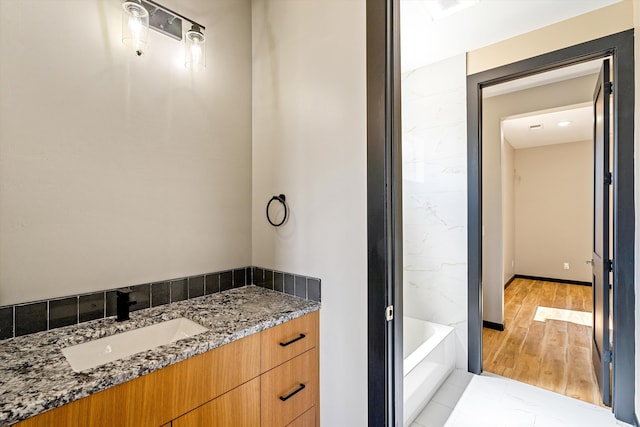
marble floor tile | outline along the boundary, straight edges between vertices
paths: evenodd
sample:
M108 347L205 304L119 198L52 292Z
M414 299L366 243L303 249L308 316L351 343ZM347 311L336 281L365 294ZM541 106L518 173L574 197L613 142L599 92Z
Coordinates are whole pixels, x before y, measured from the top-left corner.
M443 427L448 418L474 375L459 369L455 369L449 376L438 390L432 399L417 417L411 427Z
M457 404L463 394L465 390L465 386L457 386L452 384L447 380L438 390L434 395L431 401L432 401L453 409Z
M454 370L424 409L411 425L411 427L578 427L631 427L630 425L616 420L610 410L568 397L493 374L487 373L480 376L473 375L461 370Z
M474 376L474 375L470 373L460 369L455 369L446 380L446 383L456 386L466 388Z
M630 426L615 419L610 410L496 375L484 374L472 378L444 425L446 427L567 427L611 427ZM444 385L452 384L447 380Z
M414 423L421 427L443 427L451 412L452 408L433 401L430 401L425 408L416 419Z

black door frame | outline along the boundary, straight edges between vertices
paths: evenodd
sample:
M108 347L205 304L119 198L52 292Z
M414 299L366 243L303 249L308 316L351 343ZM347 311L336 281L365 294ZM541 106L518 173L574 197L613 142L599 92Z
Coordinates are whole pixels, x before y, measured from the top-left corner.
M402 328L402 181L400 79L399 0L367 0L366 5L367 77L367 161L368 315L368 425L377 427L392 426L402 427L402 404L395 404L403 401ZM387 321L386 312L388 306L394 306L393 321Z
M635 323L634 256L635 226L634 183L634 36L633 29L622 32L468 76L467 81L468 191L468 305L469 371L478 374L482 372L482 243L481 239L482 209L482 177L481 172L482 138L481 134L482 112L482 89L497 84L582 62L609 56L613 57L614 80L613 95L614 99L613 180L614 263L613 304L614 339L613 350L613 411L617 419L633 424L635 417L634 401L635 397Z

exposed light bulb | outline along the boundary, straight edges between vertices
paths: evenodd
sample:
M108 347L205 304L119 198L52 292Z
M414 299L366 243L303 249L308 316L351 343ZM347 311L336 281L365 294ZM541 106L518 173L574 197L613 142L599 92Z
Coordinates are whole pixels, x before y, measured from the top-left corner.
M199 26L193 24L192 29L186 32L185 39L186 46L185 55L185 66L194 70L203 70L206 66L205 45L206 39L201 31Z
M132 46L136 52L142 52L142 24L138 16L131 16L129 19L129 27L131 35L131 42Z
M123 4L123 15L122 40L125 45L130 47L138 56L142 55L147 44L148 39L149 21L149 13L141 4L134 1L125 1Z
M191 54L192 62L195 63L200 63L202 59L202 48L199 42L194 42L191 47Z

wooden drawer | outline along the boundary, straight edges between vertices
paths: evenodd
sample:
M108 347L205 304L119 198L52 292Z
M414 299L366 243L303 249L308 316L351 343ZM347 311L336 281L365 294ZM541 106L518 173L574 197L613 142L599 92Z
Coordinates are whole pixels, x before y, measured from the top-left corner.
M314 348L302 354L262 375L261 380L261 425L272 427L283 427L290 423L317 403L318 389L318 350Z
M172 427L199 427L203 426L212 427L228 427L232 426L243 427L258 427L260 424L260 379L257 378L236 388L182 416L172 421Z
M318 334L318 313L317 311L263 331L260 333L261 345L261 372L265 372L310 349L317 346Z
M62 406L16 424L21 427L44 426L123 427L158 426L162 425L259 375L259 336L255 334L167 367Z
M287 427L316 427L316 407L314 406L308 410L289 424L288 423Z

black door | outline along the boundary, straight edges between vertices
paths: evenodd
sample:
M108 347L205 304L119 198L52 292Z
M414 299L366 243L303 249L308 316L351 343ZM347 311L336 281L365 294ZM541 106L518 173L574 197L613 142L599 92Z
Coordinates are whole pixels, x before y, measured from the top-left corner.
M609 225L610 191L611 180L610 161L610 118L610 96L611 90L609 60L605 59L602 65L594 93L594 182L593 249L592 257L593 277L593 330L592 351L594 368L604 404L611 406L611 381L610 368L611 360L610 329L610 275L611 265L609 249L610 240Z

